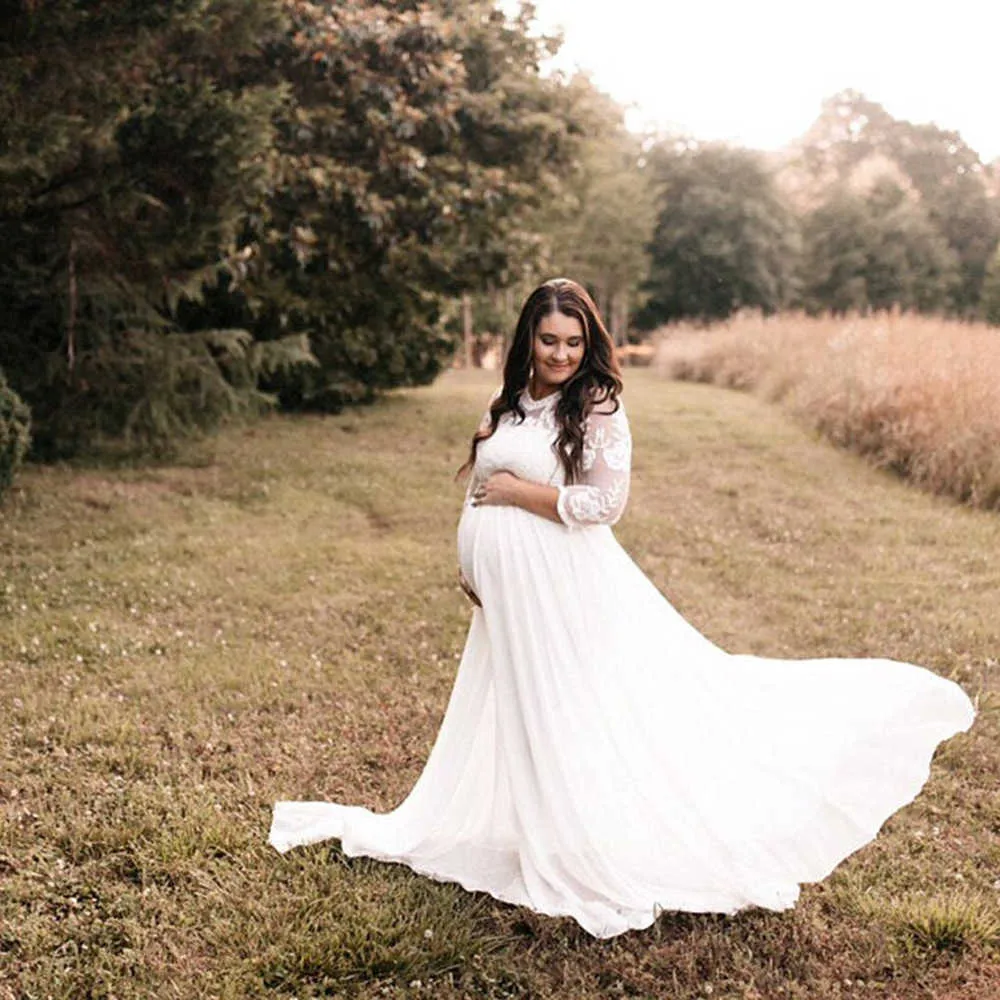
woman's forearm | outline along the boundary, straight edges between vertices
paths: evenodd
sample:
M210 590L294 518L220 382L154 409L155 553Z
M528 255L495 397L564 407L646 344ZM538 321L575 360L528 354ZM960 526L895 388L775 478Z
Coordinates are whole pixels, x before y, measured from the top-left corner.
M563 523L558 513L557 506L559 491L557 487L522 480L517 493L517 506L532 513L561 524Z

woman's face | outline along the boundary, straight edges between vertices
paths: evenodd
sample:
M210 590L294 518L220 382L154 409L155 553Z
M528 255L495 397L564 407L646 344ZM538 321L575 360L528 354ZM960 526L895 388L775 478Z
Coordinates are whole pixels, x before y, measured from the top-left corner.
M584 330L578 318L558 312L552 312L542 318L536 328L533 339L532 356L534 371L535 392L542 390L554 391L577 371L582 361L585 351Z

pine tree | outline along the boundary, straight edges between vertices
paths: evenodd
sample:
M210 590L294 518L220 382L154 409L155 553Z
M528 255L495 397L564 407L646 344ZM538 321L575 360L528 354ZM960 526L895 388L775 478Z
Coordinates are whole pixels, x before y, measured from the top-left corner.
M245 217L263 202L268 188L272 119L282 94L279 86L245 86L241 73L263 39L282 29L281 11L269 0L185 0L165 5L132 0L99 6L79 0L5 0L0 48L0 342L0 354L12 382L33 408L39 452L65 455L106 436L126 435L139 442L161 442L192 428L210 426L224 416L260 405L250 336L240 330L184 329L177 319L181 302L195 299L238 264Z
M0 372L0 500L11 485L27 450L30 440L30 412L18 395L7 384L1 369Z

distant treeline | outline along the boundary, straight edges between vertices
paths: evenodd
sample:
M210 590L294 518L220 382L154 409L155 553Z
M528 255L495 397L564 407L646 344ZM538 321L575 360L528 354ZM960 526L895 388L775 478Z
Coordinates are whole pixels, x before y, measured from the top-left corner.
M334 410L393 386L430 382L452 356L465 328L509 330L522 291L541 276L572 274L592 288L618 336L676 318L717 319L741 308L874 309L893 305L996 319L1000 304L995 253L999 232L992 174L956 134L895 121L878 106L850 93L832 101L800 148L781 158L625 131L620 108L581 76L569 79L540 72L559 42L534 34L530 6L509 17L487 0L376 3L371 0L189 0L95 4L79 0L0 0L0 364L11 389L0 388L0 457L23 453L29 407L36 455L69 456L107 442L154 449L232 416L272 406Z
M680 319L719 320L744 307L769 312L791 307L815 313L866 312L896 308L1000 323L1000 209L998 169L987 165L955 132L894 119L879 105L852 91L826 101L822 114L802 140L780 154L767 156L746 150L675 142L659 144L650 157L659 210L649 248L651 269L644 286L649 296L641 317L648 325Z

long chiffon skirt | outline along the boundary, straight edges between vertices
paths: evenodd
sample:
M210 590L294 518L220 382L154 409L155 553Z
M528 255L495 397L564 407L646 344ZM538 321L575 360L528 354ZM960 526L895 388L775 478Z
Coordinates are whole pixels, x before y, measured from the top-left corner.
M418 872L548 914L571 916L596 937L649 926L661 910L729 913L750 905L780 910L794 905L801 883L817 881L876 834L888 816L915 797L926 779L937 743L972 725L974 708L961 687L921 667L883 658L784 660L726 653L686 622L634 563L605 525L573 530L512 507L465 507L459 527L459 562L484 605L474 613L453 690L430 758L408 797L392 813L376 814L363 807L322 802L277 802L269 839L278 850L338 837L345 853L404 863Z

